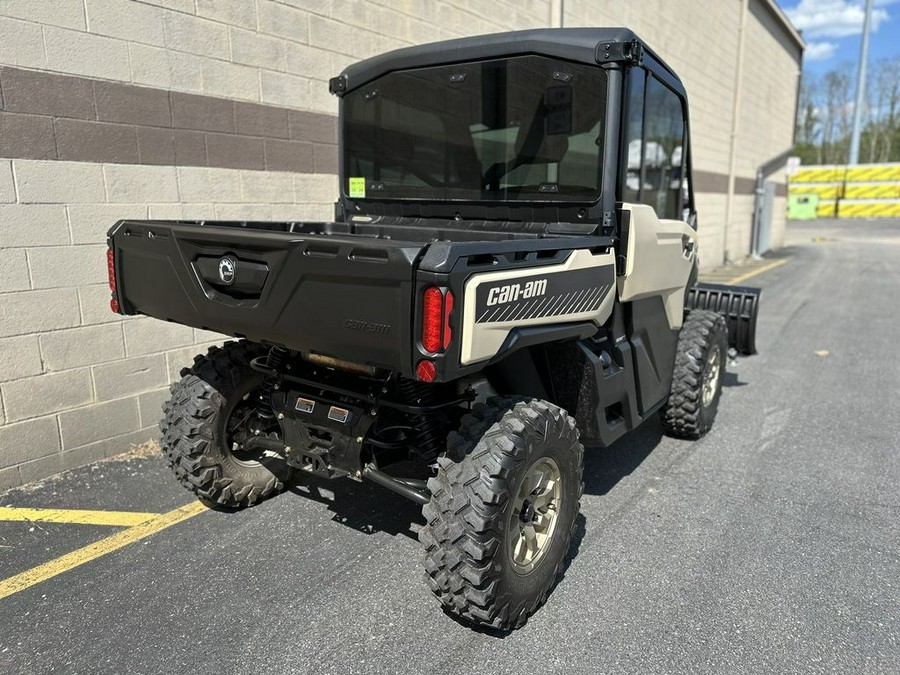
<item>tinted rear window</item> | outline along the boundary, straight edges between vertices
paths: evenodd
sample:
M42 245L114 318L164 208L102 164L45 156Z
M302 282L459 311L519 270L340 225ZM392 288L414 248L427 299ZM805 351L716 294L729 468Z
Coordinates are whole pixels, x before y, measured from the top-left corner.
M343 98L344 140L344 191L350 198L490 201L525 200L595 201L599 196L603 124L606 101L606 73L599 68L537 56L519 57L393 72L349 93Z

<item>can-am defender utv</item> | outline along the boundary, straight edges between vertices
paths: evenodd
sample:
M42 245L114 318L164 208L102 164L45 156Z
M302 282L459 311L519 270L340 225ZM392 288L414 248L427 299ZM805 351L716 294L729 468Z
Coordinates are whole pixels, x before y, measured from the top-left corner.
M695 286L698 249L685 90L677 76L629 29L535 30L462 39L394 51L350 66L329 84L340 101L340 192L334 222L119 221L108 234L113 311L154 317L242 338L197 357L173 386L161 425L163 450L178 479L203 500L227 507L249 506L282 490L296 470L331 478L368 479L423 505L426 580L443 605L465 619L499 628L517 628L544 602L563 565L582 495L583 445L606 447L654 414L673 436L697 439L709 430L717 414L728 347L752 354L757 294L751 289Z

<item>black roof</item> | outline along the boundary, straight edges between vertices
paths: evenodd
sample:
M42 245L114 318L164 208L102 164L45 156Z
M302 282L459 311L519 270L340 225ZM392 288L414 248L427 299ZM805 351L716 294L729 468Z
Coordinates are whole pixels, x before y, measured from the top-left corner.
M642 46L644 59L650 67L664 72L672 86L684 93L683 85L677 75L632 30L625 28L555 28L514 31L449 40L394 50L350 65L341 74L343 92L357 88L391 71L525 54L539 54L582 63L596 64L604 46L636 42Z

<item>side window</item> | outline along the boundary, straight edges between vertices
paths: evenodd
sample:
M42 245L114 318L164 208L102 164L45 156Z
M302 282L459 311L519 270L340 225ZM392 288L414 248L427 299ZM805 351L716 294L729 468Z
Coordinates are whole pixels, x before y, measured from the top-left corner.
M651 76L647 81L644 126L643 181L640 201L654 207L659 218L678 219L682 217L681 206L684 147L684 117L681 101L675 93Z
M623 195L624 201L634 203L640 201L641 174L641 152L643 132L643 105L646 76L644 70L640 68L630 68L629 73L626 130L626 164L625 183L623 187Z
M686 186L683 182L684 134L685 128L682 104L678 96L655 78L640 68L632 68L629 73L626 130L626 159L623 201L642 203L653 207L660 218L677 219L684 217L681 208L686 201Z

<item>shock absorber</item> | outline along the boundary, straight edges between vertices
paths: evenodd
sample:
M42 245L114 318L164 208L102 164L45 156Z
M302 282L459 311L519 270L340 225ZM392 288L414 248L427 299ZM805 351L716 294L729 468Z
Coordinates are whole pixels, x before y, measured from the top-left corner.
M278 375L271 374L264 377L262 384L259 390L259 396L257 402L256 411L257 417L261 420L270 420L274 419L274 412L271 402L272 393L273 393L278 384ZM269 351L266 361L267 368L275 373L280 372L287 361L290 352L285 348L278 346L272 346Z
M435 460L443 449L443 440L446 436L445 425L441 416L436 414L410 414L410 420L416 431L413 441L420 451L423 459L427 461ZM430 385L405 378L400 378L398 385L399 392L409 405L433 403L439 396L434 385Z

